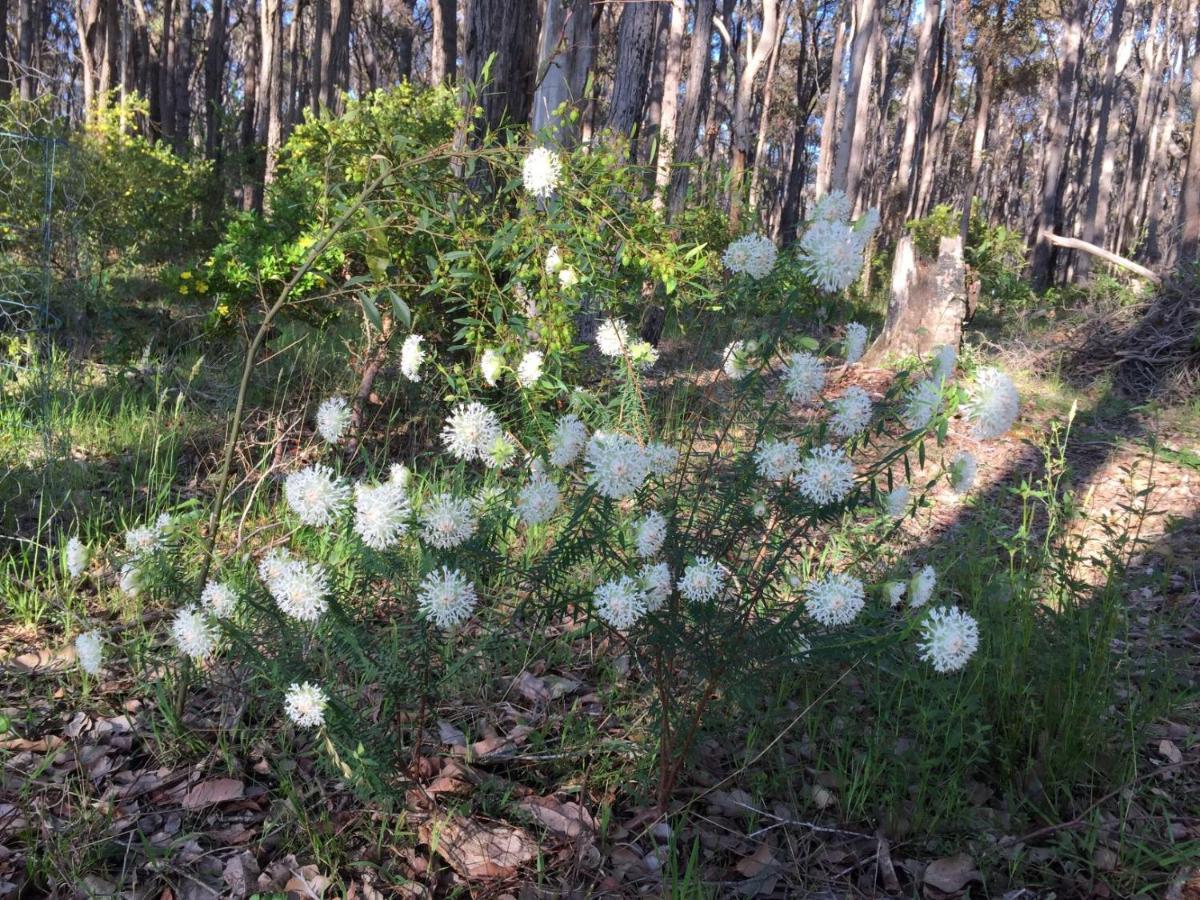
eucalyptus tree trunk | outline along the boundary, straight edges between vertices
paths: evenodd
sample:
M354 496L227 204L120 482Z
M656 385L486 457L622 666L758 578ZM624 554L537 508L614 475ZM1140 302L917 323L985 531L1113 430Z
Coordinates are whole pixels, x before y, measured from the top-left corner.
M753 89L757 75L774 50L779 20L779 0L763 0L761 31L756 42L748 26L743 36L744 60L736 81L732 114L730 192L730 220L735 229L738 224L744 189L743 183L751 147ZM861 0L872 4L875 0Z
M239 131L239 143L242 153L257 152L255 145L255 123L258 101L259 62L261 42L261 32L258 26L258 1L254 0L246 6L247 23L243 53L244 76L243 89L243 103ZM256 197L261 197L261 193L255 190L262 176L258 165L248 165L242 187L241 201L243 210L254 210Z
M226 33L226 8L223 0L212 0L204 68L205 155L207 159L218 160L220 156L222 86L224 80Z
M916 45L913 67L905 97L904 130L889 211L894 225L907 214L913 203L912 190L917 181L914 169L917 158L919 141L925 132L929 111L927 99L932 95L934 33L941 15L940 0L925 0L924 11Z
M636 158L639 126L645 106L651 77L655 40L656 9L653 3L631 2L623 5L617 29L617 48L607 127L616 133L630 137L630 158Z
M875 59L874 44L878 27L876 0L856 0L854 7L854 37L851 49L851 63L846 93L846 106L840 131L832 183L833 187L845 191L853 206L856 200L862 172L865 137L869 121L869 110Z
M701 109L708 87L708 76L711 54L711 41L715 0L696 0L694 7L694 19L690 40L686 89L676 120L676 138L673 153L674 170L671 177L668 206L671 216L681 211L686 196L690 172L689 163L695 158Z
M33 71L34 37L36 33L36 6L33 0L18 0L17 43L17 59L19 67L19 76L20 98L24 101L32 101L37 94L37 81Z
M432 24L432 33L430 41L430 84L438 85L455 77L457 66L458 45L457 0L431 0L430 5Z
M665 50L665 64L659 126L655 179L655 188L652 201L655 208L662 210L671 175L671 168L676 138L678 99L682 65L682 42L686 16L685 0L671 0L670 19Z
M164 141L173 142L175 131L175 108L174 77L177 55L177 42L174 32L174 0L163 0L161 23L159 86L159 135Z
M473 83L479 83L487 60L494 52L495 58L490 69L490 80L487 85L479 84L480 94L478 101L483 110L483 122L494 130L504 122L523 124L529 120L535 76L539 17L537 0L470 0L466 17L464 47L464 78Z
M845 44L846 34L850 26L848 21L838 21L835 25L835 36L831 59L829 84L823 113L815 189L814 194L818 199L830 190L833 174L833 156L835 148L835 137L841 87L841 73L844 61Z
M1151 17L1140 52L1141 72L1133 122L1131 127L1126 157L1128 164L1127 177L1122 180L1121 200L1118 218L1118 231L1113 250L1119 253L1127 253L1138 236L1140 228L1139 215L1149 176L1148 160L1153 156L1152 140L1157 136L1158 102L1158 79L1164 45L1160 35L1165 4L1159 0L1150 0Z
M568 114L573 109L580 109L584 100L584 92L595 46L595 24L590 0L547 0L541 31L538 58L538 85L533 100L532 127L536 133L548 129L561 144L568 145L575 143L579 132L578 122L571 119Z
M936 57L938 65L931 115L927 123L927 133L922 143L919 179L910 212L910 216L925 216L933 205L939 183L937 179L939 164L944 164L948 156L948 124L964 30L959 7L952 5L948 9L940 31Z
M412 76L414 39L415 31L414 14L415 0L399 0L395 25L397 30L395 52L396 78L403 80L410 80ZM379 20L381 24L385 21L381 3L379 9ZM430 46L431 53L434 48Z
M174 144L177 153L186 154L190 146L191 112L191 76L193 61L194 18L191 0L179 0L177 9L178 13L176 20L177 34L177 49L174 74L174 105L175 113Z
M1200 261L1200 17L1198 17L1191 57L1190 103L1193 120L1188 153L1182 181L1180 196L1179 223L1181 235L1180 240L1179 263L1191 263Z
M751 159L751 171L749 195L751 212L756 211L760 205L763 173L766 165L766 139L768 132L768 127L783 38L787 30L788 15L786 11L781 17L781 23L776 30L775 42L770 55L762 93L761 107L756 130L757 134L754 153Z
M1061 44L1056 111L1050 122L1043 172L1043 183L1038 223L1040 231L1055 231L1061 190L1061 183L1069 134L1070 120L1076 92L1083 25L1088 9L1087 0L1074 0L1069 14L1064 21ZM1044 289L1050 286L1054 275L1055 251L1049 240L1039 233L1034 246L1030 274L1036 288Z
M808 122L813 110L817 87L816 48L809 49L809 24L804 5L799 4L800 30L800 53L797 59L796 72L796 106L794 112L791 154L788 161L784 195L781 212L780 241L786 246L795 240L799 231L801 200L806 179L808 162L807 147Z
M9 14L9 0L0 0L0 102L6 102L10 100L12 93L12 73L7 45L7 41Z

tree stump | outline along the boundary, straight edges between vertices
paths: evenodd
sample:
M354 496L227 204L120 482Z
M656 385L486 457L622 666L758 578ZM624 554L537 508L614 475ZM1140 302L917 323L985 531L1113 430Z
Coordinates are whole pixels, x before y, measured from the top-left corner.
M870 351L868 360L875 365L887 358L912 354L926 357L938 346L947 345L957 349L961 340L963 323L967 315L967 294L961 237L941 237L937 260L930 260L917 253L911 235L904 235L897 244L891 279L891 291L885 327Z

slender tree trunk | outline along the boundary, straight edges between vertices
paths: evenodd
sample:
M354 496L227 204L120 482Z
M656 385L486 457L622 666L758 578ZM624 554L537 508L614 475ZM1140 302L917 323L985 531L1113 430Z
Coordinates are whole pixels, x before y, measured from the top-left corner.
M732 160L730 178L730 223L737 228L745 187L743 183L750 151L752 106L753 102L752 92L757 75L774 48L777 30L779 26L779 0L762 0L762 29L757 41L753 39L750 28L746 28L744 36L744 62L736 80L732 120L731 143ZM862 0L869 3L874 0Z
M735 60L734 70L737 71L736 62L737 44L728 31L728 25L736 5L736 0L723 0L719 31L722 38L713 83L716 89L708 91L705 124L705 155L709 164L708 171L715 176L714 165L717 159L717 141L720 128L721 117L729 110L729 80L726 75L730 60Z
M918 35L913 66L905 99L905 125L890 207L891 227L895 227L913 205L912 190L917 181L915 170L920 137L925 133L929 110L927 99L932 95L934 37L941 14L940 0L925 0L921 25Z
M749 197L751 212L758 210L761 200L763 174L767 164L766 138L769 130L770 114L783 38L787 30L788 16L786 11L781 17L781 24L776 30L775 44L770 55L762 93L762 107L759 115L754 154L750 163L751 171Z
M1187 41L1183 40L1170 59L1167 71L1167 81L1163 88L1166 94L1166 111L1158 124L1158 137L1156 141L1156 152L1151 156L1152 163L1143 216L1146 223L1146 244L1144 258L1152 265L1161 262L1166 254L1161 233L1164 220L1174 221L1174 217L1167 215L1169 169L1177 115L1182 72L1185 68L1183 54Z
M842 20L835 22L835 36L831 59L829 83L822 121L815 189L815 197L820 198L830 190L833 178L835 141L846 36L850 26L848 21ZM930 0L931 4L937 0Z
M438 85L455 77L457 66L457 56L458 32L456 0L430 0L432 20L432 34L430 42L430 84Z
M12 87L13 81L8 48L9 0L0 0L0 102L8 102L12 95Z
M1181 232L1179 258L1180 264L1200 262L1200 16L1198 18L1191 56L1190 104L1193 120L1188 153L1180 193L1179 223Z
M665 68L660 118L653 204L655 208L662 210L670 181L672 160L677 137L676 132L679 90L682 71L682 44L686 15L684 0L671 0L670 22L667 35Z
M212 0L204 70L205 74L205 156L211 160L220 160L220 118L225 65L226 15L224 0Z
M496 54L490 70L491 79L489 85L479 85L480 95L477 101L483 110L483 120L486 126L495 129L506 121L513 124L525 124L529 119L534 83L539 19L537 0L471 0L468 6L464 45L464 75L467 81L478 84L490 55Z
M990 109L995 77L995 64L987 55L980 55L976 61L976 99L973 116L973 134L970 160L967 175L960 230L960 236L966 246L972 208L976 196L980 189L980 179L989 124Z
M1074 4L1065 22L1061 44L1057 107L1047 141L1041 202L1038 218L1040 230L1055 231L1061 189L1061 177L1064 166L1071 111L1074 103L1083 24L1088 8L1087 0L1074 0ZM1043 290L1051 285L1054 273L1054 249L1048 239L1038 236L1031 263L1031 277L1035 286Z
M711 53L712 20L715 4L714 0L695 0L694 19L690 41L687 77L684 96L681 102L677 118L673 162L675 167L672 173L668 205L671 216L679 212L686 197L690 170L688 165L695 157L700 112L706 90Z
M801 30L796 72L796 95L797 101L794 117L794 134L787 174L784 199L781 211L780 240L785 247L797 238L801 216L801 200L807 172L807 143L808 123L812 112L816 89L815 52L808 52L808 39L809 27L804 5L799 4L799 13Z
M35 6L33 0L18 0L18 30L17 45L19 76L20 98L24 101L32 101L37 94L37 81L33 71L33 46L36 29ZM80 51L82 57L85 53L82 43L84 35L79 34L81 44Z
M332 23L330 7L331 0L312 0L313 18L313 32L311 43L309 61L309 87L310 93L309 102L313 113L319 112L324 95L323 80L328 67L328 55L331 50L332 36Z
M948 9L941 31L937 56L938 68L931 117L928 121L928 131L922 143L920 174L910 216L925 216L933 205L938 186L936 175L939 165L949 157L949 117L963 35L960 7L952 6Z
M617 134L630 136L630 158L636 158L639 126L643 116L650 82L655 42L656 6L652 3L630 2L623 6L618 25L617 46L613 85L607 127Z
M283 123L283 134L289 133L292 127L301 121L303 110L307 108L307 96L303 93L302 74L304 70L301 49L304 44L304 0L296 0L293 8L288 40L288 69L286 97L277 103Z
M567 115L571 108L578 111L585 100L583 95L595 45L595 22L589 0L547 0L539 45L538 74L540 80L534 96L532 126L536 133L548 129L562 145L574 144L579 134L578 121Z
M179 0L177 23L177 39L178 43L174 74L175 116L174 144L176 151L182 155L187 153L190 146L191 108L191 78L193 62L192 48L194 24L192 0Z
M410 80L412 76L413 62L414 32L414 12L415 0L400 0L397 8L398 14L396 19L397 37L395 49L396 67L396 76L402 80ZM379 16L381 23L383 18L382 9L380 10ZM345 1L349 6L349 0Z
M1144 44L1140 49L1141 63L1141 75L1133 124L1131 128L1127 156L1129 177L1123 179L1117 238L1113 245L1117 253L1128 253L1139 236L1138 216L1147 187L1150 171L1148 161L1153 155L1152 139L1157 136L1158 100L1157 86L1164 43L1160 38L1165 4L1157 0L1151 0L1151 17Z
M176 65L178 44L174 31L174 0L163 0L161 27L161 39L159 82L160 108L160 136L162 140L173 144L175 132L175 105L174 74Z
M254 0L246 6L246 31L243 55L244 75L242 112L239 133L239 144L246 168L242 188L242 209L254 210L256 197L262 197L255 189L263 177L262 166L258 165L258 149L255 143L255 124L257 112L261 37L259 18L258 0Z
M878 26L876 0L857 0L854 7L855 32L851 50L851 65L846 94L846 107L840 132L833 176L833 186L845 192L853 206L856 202L862 171L865 136L868 124L875 56L873 49Z

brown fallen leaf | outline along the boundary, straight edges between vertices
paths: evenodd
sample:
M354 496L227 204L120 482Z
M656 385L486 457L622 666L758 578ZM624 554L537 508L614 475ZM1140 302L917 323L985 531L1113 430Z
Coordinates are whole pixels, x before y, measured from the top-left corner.
M515 873L518 867L532 860L538 851L538 845L524 830L507 825L489 824L459 816L453 816L434 823L422 830L423 840L457 872L464 877L472 879L507 877Z
M936 860L930 863L925 870L923 880L927 895L930 888L942 895L952 895L963 891L969 882L982 880L982 876L976 868L973 860L968 854L957 854L957 855Z
M543 680L525 671L514 679L513 686L522 696L531 701L538 703L548 702L551 698L550 691Z
M1165 739L1160 741L1157 752L1171 763L1177 765L1181 763L1183 758L1180 749L1171 740Z
M182 798L181 805L184 809L193 810L242 798L245 790L244 784L240 779L226 778L208 779L193 786Z
M543 797L527 797L519 803L520 807L528 812L541 824L556 834L573 839L594 834L596 829L595 820L585 808L572 801L560 801L551 796Z
M46 752L57 749L64 744L63 739L56 735L48 735L36 740L30 740L22 738L11 738L0 742L0 749L17 751Z
M740 874L747 878L755 878L766 870L772 870L778 867L778 863L774 856L771 847L766 843L762 843L757 848L754 853L739 860L735 867Z
M447 721L443 720L439 720L438 725L440 738L443 743L450 746L455 747L465 748L467 743L465 735L461 730L457 728Z

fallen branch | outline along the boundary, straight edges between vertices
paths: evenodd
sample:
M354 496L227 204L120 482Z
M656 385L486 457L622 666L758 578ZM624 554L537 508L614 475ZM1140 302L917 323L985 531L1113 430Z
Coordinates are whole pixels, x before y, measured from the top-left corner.
M1112 264L1125 269L1143 277L1158 285L1162 285L1162 278L1152 270L1094 244L1079 239L1060 236L1042 229L1040 236L1052 245L1084 252L1102 259Z

